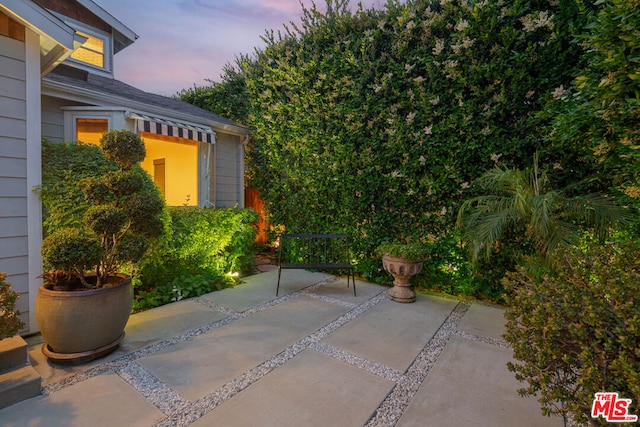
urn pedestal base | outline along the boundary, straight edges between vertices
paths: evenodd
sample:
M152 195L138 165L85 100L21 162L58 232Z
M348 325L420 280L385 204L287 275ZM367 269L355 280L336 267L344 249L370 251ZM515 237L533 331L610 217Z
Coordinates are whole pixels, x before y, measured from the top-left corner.
M387 291L387 295L391 300L402 303L411 303L416 301L416 294L411 288L410 279L421 271L423 266L423 262L416 262L408 261L402 258L392 257L387 255L383 255L382 260L384 269L394 277L394 287Z

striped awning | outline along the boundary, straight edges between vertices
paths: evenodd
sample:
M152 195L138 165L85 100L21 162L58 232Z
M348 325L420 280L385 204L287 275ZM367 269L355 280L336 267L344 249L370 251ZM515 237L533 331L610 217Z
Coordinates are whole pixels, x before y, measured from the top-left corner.
M127 117L136 120L136 124L138 132L145 132L160 135L181 138L200 142L215 143L215 134L210 127L185 123L137 113L133 113Z

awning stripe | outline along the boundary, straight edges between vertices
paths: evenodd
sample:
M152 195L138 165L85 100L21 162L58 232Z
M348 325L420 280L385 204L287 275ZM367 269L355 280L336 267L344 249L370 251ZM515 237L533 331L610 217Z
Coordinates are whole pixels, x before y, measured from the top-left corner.
M128 117L137 120L137 126L140 131L154 134L181 138L201 142L214 143L215 139L215 133L208 127L172 121L166 119L135 113Z

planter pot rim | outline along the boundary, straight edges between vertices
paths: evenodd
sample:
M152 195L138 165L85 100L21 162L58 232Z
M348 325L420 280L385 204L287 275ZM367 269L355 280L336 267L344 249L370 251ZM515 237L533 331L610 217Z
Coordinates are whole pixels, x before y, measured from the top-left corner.
M52 285L47 283L40 285L39 291L51 297L59 296L62 297L67 298L75 296L87 296L98 293L110 292L114 292L121 287L126 286L130 280L130 276L120 273L109 276L112 277L117 277L122 280L119 282L109 286L99 288L87 289L78 289L69 291L67 290L54 290ZM88 274L87 277L95 276L95 274Z
M424 260L420 260L416 261L407 259L407 258L389 255L390 254L384 254L382 257L391 261L398 262L402 262L414 264L419 264L424 262Z

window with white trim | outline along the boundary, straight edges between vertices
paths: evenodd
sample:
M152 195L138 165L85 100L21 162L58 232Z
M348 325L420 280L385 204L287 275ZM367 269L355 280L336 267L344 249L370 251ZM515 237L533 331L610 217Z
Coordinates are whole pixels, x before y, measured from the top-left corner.
M77 34L87 39L83 44L72 53L68 60L72 64L79 66L91 72L100 72L112 74L112 35L94 28L85 25L75 20L69 20L68 18L64 21L75 29Z

